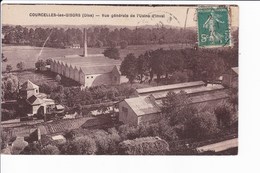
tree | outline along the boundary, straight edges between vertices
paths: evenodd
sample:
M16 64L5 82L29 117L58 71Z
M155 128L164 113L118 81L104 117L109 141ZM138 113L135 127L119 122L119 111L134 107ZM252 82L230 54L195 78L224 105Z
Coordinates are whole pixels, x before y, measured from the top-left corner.
M120 46L122 50L123 49L127 48L128 44L128 42L124 40L120 42Z
M122 74L123 75L124 75L128 78L130 83L132 84L134 80L137 76L137 70L136 66L137 64L137 60L135 56L131 53L126 56L122 62L121 67L120 65L120 70Z
M23 70L25 65L24 62L21 62L17 63L17 67L16 65L17 69L19 69L21 72Z
M30 155L37 155L41 154L41 149L40 145L35 143L32 143L30 144L24 148L22 152L19 154Z
M149 62L148 64L149 59L148 61L149 56L147 52L144 55L142 54L139 56L136 63L137 63L136 68L137 68L137 72L138 76L137 76L140 81L141 84L143 82L143 78L148 75L149 71Z
M219 125L222 126L227 127L231 125L232 119L231 109L231 105L230 105L227 103L222 103L216 107L214 111L216 117Z
M6 76L2 78L2 87L3 95L4 99L10 100L15 99L17 98L18 90L18 86L19 82L18 77L12 74L10 74L6 75Z
M11 72L12 68L12 67L9 63L6 67L6 70L9 74Z
M133 140L128 140L124 141L119 144L119 152L120 154L133 155L163 155L168 153L169 151L169 145L166 141L161 139L158 137L147 137L143 138L137 138Z
M205 112L195 116L194 117L186 122L184 126L184 130L185 136L189 138L200 139L205 139L212 136L212 135L216 134L219 130L217 127L217 121L215 117L212 113L208 112Z
M78 155L86 154L91 155L96 153L97 149L95 141L91 138L87 136L83 136L85 137L80 137L76 138L72 141L67 142L66 144L61 147L61 154Z
M52 60L49 58L47 59L46 60L46 65L51 65Z
M59 147L57 147L53 145L48 144L48 145L43 148L41 152L42 154L49 155L58 155L60 152L58 148Z
M36 69L38 69L39 71L40 67L44 67L48 64L45 63L47 62L43 60L38 60L35 64Z
M107 48L103 53L105 57L109 57L108 58L117 60L121 58L120 57L119 50L116 48Z
M110 129L110 133L107 132L103 130L99 130L97 131L93 134L95 142L96 142L98 150L97 149L97 154L113 154L117 153L117 145L120 140L120 137L115 129Z
M51 86L51 85L47 83L44 83L39 86L39 91L42 93L51 94L52 90L53 91L55 86Z
M181 123L181 124L188 120L195 114L196 110L193 106L190 105L191 101L188 97L186 93L183 91L178 92L180 93L171 92L170 90L167 95L162 101L163 102L162 111L163 114L170 119L171 124L175 125Z
M2 54L2 62L7 62L7 58L5 57L3 53Z
M61 81L61 77L58 73L57 76L56 75L55 79L59 84Z

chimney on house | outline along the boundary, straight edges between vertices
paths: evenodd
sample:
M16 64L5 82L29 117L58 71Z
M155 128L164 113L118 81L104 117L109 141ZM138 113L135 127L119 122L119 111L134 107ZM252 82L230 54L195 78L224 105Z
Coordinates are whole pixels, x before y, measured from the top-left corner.
M83 57L87 57L87 32L86 28L84 28L83 35L83 42L84 46L83 51Z

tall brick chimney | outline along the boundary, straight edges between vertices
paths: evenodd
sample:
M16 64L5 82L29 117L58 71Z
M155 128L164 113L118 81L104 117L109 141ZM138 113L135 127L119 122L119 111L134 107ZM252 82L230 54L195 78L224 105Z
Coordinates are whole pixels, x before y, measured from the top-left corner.
M86 28L84 28L83 33L83 42L84 46L83 51L83 57L87 57L87 33Z

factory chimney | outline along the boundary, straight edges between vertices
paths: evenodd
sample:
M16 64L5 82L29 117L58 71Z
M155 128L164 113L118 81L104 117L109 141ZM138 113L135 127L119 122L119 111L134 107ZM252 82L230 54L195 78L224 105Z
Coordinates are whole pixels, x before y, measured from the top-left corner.
M86 28L84 28L83 33L83 42L84 46L83 51L83 57L87 57L87 33Z

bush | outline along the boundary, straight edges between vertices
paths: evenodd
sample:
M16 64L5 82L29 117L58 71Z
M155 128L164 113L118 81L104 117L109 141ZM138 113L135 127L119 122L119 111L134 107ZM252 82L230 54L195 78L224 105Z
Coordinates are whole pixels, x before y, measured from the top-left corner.
M128 42L124 40L120 42L120 48L123 49L127 48L128 44Z
M103 52L104 56L109 58L112 59L116 59L116 60L120 59L119 49L118 51L118 49L114 47L115 48L108 48Z
M231 105L230 105L227 103L221 103L221 104L217 106L217 107L214 111L216 117L218 122L219 126L222 126L227 127L231 125L232 119L231 109Z
M39 70L40 67L44 67L48 64L45 63L47 62L43 60L38 60L35 64L36 69Z
M215 117L212 113L206 112L199 115L194 116L193 118L185 123L184 132L185 132L185 136L189 138L200 139L205 139L217 133L219 130L217 127L217 121Z
M57 82L61 82L61 76L58 74L55 78L55 79Z
M17 69L19 69L21 72L23 70L25 66L24 62L21 62L17 63L17 67L16 65Z
M30 155L37 155L41 154L41 149L40 145L35 143L32 143L30 144L24 148L24 150L19 154Z
M9 63L6 67L6 71L9 72L11 72L13 68L12 67Z
M65 144L61 147L61 154L78 155L88 154L89 155L95 154L97 151L97 147L95 142L92 138L85 136L84 137L80 137L76 138L72 141L70 141Z
M130 140L140 137L139 131L138 127L134 126L127 125L123 125L121 126L120 126L118 130L119 132L119 134L123 141L124 140L130 139Z
M169 152L169 145L166 141L161 139L158 137L146 137L144 138L138 138L134 140L128 140L124 141L119 144L119 148L120 154L133 155L163 155Z
M58 147L48 144L48 145L43 148L41 153L45 155L58 155L60 152L58 148Z

